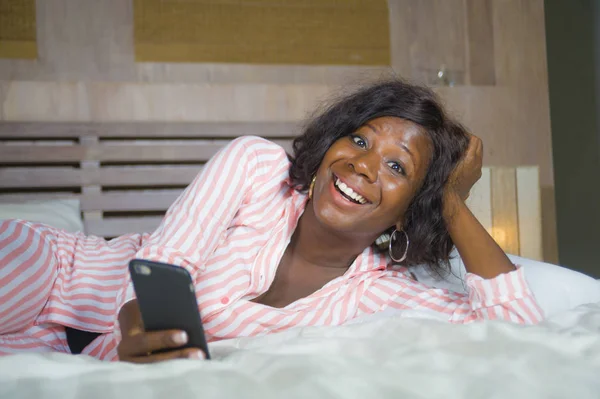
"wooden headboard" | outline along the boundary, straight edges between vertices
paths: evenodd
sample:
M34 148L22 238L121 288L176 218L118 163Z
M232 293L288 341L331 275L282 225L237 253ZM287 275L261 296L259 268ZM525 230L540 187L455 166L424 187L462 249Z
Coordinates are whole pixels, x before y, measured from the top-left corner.
M161 216L212 155L233 138L244 135L255 135L265 137L281 145L290 152L292 139L299 132L297 124L276 122L160 123L151 122L111 123L82 123L2 122L0 126L0 202L16 202L57 198L79 198L86 233L106 237L114 237L125 233L153 231L161 220ZM483 176L471 193L469 205L482 224L490 231L507 252L542 260L540 194L537 167L521 167L511 168L485 167Z

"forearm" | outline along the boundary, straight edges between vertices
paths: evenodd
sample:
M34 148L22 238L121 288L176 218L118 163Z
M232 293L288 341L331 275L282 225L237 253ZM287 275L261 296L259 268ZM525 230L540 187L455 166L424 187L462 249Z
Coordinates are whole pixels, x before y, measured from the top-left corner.
M503 273L514 271L515 267L500 247L470 211L464 202L457 195L446 198L446 209L444 217L451 237L463 261L467 272L473 273L487 279L493 278Z

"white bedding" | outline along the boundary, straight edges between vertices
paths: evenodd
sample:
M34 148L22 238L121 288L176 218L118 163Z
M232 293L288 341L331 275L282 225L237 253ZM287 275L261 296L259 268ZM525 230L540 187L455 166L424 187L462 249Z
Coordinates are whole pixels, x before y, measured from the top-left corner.
M144 366L121 363L105 363L84 357L60 354L40 355L26 354L0 358L0 398L6 398L160 398L240 398L244 397L271 398L500 398L600 398L600 303L586 305L554 317L538 326L524 327L497 322L456 325L419 317L411 312L367 318L358 323L339 327L304 328L261 337L223 341L211 345L214 361L181 360Z

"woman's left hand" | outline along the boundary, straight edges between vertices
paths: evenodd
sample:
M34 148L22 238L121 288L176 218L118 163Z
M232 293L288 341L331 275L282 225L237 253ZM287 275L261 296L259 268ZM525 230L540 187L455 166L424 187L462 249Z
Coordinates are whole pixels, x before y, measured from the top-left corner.
M446 194L452 197L458 196L462 201L466 201L474 184L479 180L482 175L483 149L483 144L481 138L470 134L470 139L468 147L463 157L457 165L450 176L446 190Z

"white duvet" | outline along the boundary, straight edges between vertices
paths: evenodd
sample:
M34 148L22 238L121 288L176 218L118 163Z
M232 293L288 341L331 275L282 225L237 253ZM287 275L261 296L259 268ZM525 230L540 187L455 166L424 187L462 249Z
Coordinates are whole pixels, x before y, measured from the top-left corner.
M465 325L452 325L408 312L375 316L341 327L302 328L267 336L224 341L211 345L213 361L181 360L144 366L121 363L105 363L84 357L59 354L45 355L22 355L0 358L0 398L7 398L166 398L354 398L578 398L600 398L600 303L586 305L552 318L538 326L524 327L497 322L488 322Z

